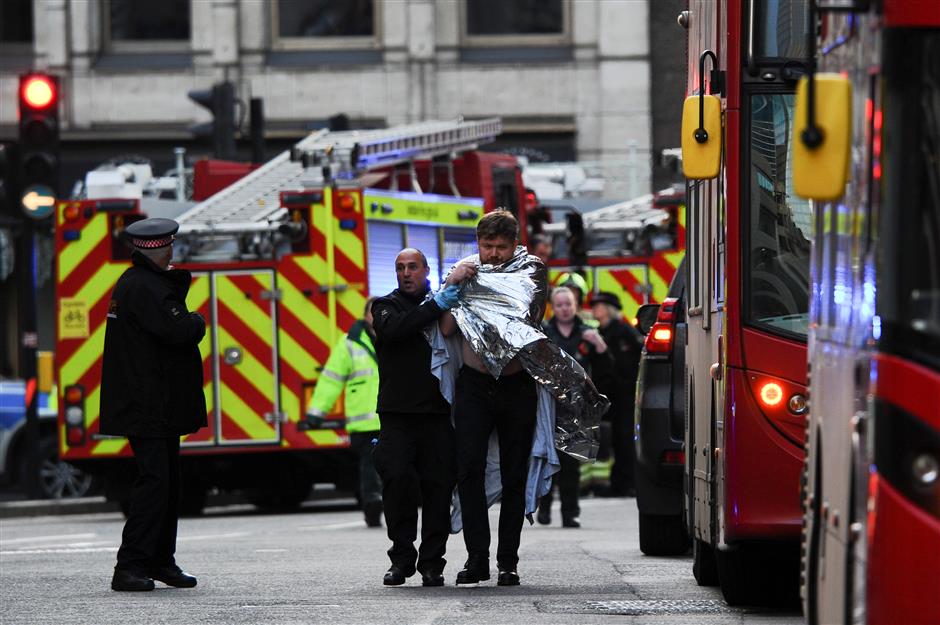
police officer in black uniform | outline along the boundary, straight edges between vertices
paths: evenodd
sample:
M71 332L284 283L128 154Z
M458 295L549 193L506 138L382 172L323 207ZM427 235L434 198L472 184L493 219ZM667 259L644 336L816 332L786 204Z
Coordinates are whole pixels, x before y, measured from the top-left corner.
M637 329L622 319L620 298L614 293L602 291L592 295L591 305L594 318L598 321L600 333L607 344L614 361L614 375L610 379L613 383L606 387L599 386L599 390L610 398L612 404L604 418L611 423L614 459L610 477L609 496L634 496L634 443L632 434L633 428L636 383L643 344L643 337Z
M184 302L191 283L190 272L170 267L173 237L180 227L174 220L153 218L135 222L124 231L134 248L131 267L122 274L113 291L107 315L102 371L100 433L128 437L138 469L111 586L116 591L153 591L154 579L178 588L196 587L196 578L182 571L175 561L180 481L179 461L180 437L207 425L207 414L203 388L203 367L198 345L206 331L206 322L199 313L188 311Z
M382 482L382 496L388 537L393 542L388 554L392 564L382 580L385 586L399 586L417 571L421 573L423 586L443 586L444 555L450 530L450 504L456 481L456 445L450 405L440 392L439 381L430 371L431 349L423 334L424 329L458 302L457 286L449 286L427 301L429 267L424 253L409 247L398 254L395 265L399 287L386 296L378 298L372 305L379 373L378 410L382 431L372 456ZM421 541L419 549L415 550L419 501L422 508Z

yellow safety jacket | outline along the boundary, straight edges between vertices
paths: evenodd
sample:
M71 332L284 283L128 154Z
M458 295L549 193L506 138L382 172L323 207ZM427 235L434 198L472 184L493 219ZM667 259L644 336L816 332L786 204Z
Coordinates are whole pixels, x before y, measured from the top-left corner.
M345 410L346 428L349 433L379 431L380 423L376 410L379 381L378 369L374 346L364 323L361 319L355 323L347 334L333 348L322 372L310 401L307 413L317 417L325 417L331 409L345 386Z

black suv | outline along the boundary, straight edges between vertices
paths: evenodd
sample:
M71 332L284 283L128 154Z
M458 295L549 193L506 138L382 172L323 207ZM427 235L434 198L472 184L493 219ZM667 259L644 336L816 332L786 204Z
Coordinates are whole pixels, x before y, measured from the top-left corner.
M638 312L638 326L646 335L638 374L635 409L635 484L639 514L640 550L647 555L677 555L685 553L691 547L683 516L684 435L686 322L685 263L684 259L676 271L664 303L644 305Z

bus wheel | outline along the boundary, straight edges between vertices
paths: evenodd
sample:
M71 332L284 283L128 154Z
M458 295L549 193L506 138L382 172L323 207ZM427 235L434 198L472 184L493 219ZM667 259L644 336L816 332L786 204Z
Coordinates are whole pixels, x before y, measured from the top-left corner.
M719 582L714 550L702 540L696 538L692 541L693 559L693 575L696 581L699 586L717 586Z
M752 571L748 571L745 553L743 547L733 551L715 552L715 559L717 566L719 583L721 591L726 603L731 606L757 602L753 596L754 585L751 577Z
M683 517L679 515L658 515L639 513L639 539L641 552L649 556L668 556L685 554L691 545L684 526Z

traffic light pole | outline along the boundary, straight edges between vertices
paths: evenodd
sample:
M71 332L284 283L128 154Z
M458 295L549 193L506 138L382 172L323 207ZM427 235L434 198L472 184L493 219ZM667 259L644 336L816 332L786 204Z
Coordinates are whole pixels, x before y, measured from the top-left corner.
M25 475L20 477L27 497L34 499L41 497L40 476L39 437L37 363L37 350L36 291L34 271L35 254L34 241L34 225L30 219L24 219L17 243L15 267L17 288L18 318L17 339L19 343L19 374L26 382L25 460Z

